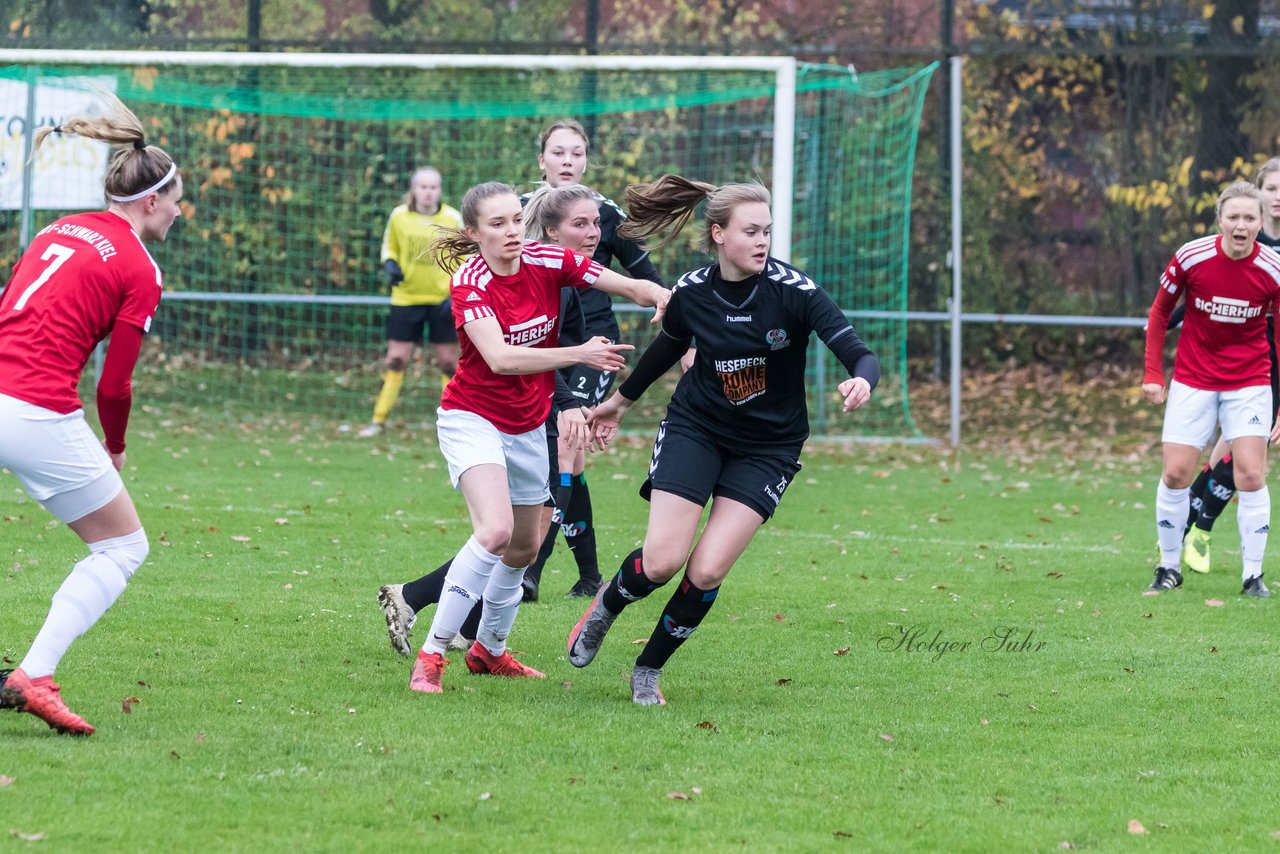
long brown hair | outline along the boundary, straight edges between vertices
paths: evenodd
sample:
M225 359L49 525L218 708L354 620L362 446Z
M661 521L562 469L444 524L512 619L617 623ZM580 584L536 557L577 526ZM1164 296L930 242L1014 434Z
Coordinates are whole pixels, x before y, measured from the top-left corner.
M100 118L72 117L56 127L41 127L34 135L33 156L51 133L72 134L120 146L110 158L104 181L104 189L109 205L114 197L128 197L154 186L166 176L174 165L172 157L160 147L147 144L143 127L138 117L113 94L105 90L95 90L96 95L107 102L108 113ZM177 177L176 173L161 186L156 187L155 192L162 193L170 188Z
M622 236L640 240L667 232L654 247L663 247L677 236L690 221L698 204L707 201L705 230L701 236L701 247L708 252L715 251L711 233L712 226L727 227L734 210L740 204L756 202L771 204L770 192L761 184L751 183L728 184L720 186L667 174L652 183L628 186L625 197L631 218L621 226L618 233Z
M462 229L440 228L438 236L426 251L437 266L452 275L466 258L479 252L479 244ZM488 199L504 195L518 196L513 186L499 182L487 182L472 187L464 194L461 204L461 212L464 225L475 229L478 225L478 211L480 204Z

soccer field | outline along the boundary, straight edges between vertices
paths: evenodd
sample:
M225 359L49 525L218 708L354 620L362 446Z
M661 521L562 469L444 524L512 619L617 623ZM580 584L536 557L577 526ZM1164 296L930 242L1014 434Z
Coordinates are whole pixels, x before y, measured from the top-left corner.
M66 656L58 674L68 704L99 729L89 740L57 736L32 716L0 713L0 829L7 847L60 850L386 850L398 845L466 850L793 850L964 851L1082 849L1242 850L1274 846L1280 823L1267 809L1280 781L1267 728L1278 665L1268 646L1278 604L1239 597L1238 538L1230 509L1216 531L1216 570L1171 593L1143 597L1154 558L1152 511L1158 452L1085 459L877 446L811 446L781 509L731 574L713 611L663 674L667 707L633 707L625 678L668 593L661 591L621 616L592 667L577 671L565 661L565 637L586 603L558 598L577 575L562 545L548 566L540 602L523 606L511 645L546 681L506 681L470 675L456 652L440 697L408 691L410 662L391 652L375 594L380 584L412 578L449 557L470 532L462 501L451 489L431 432L399 432L371 445L319 426L195 424L136 413L127 479L152 541L151 555L120 601ZM49 599L83 549L5 475L0 537L5 612L0 647L7 660L19 659L43 619ZM649 449L636 443L590 462L603 570L614 566L643 536L646 506L636 495Z

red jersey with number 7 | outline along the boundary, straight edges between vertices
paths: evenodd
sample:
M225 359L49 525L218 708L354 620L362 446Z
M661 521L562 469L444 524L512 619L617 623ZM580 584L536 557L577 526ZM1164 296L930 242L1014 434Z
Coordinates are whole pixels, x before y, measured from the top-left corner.
M1186 313L1176 353L1173 378L1190 387L1207 391L1226 391L1270 384L1270 365L1266 317L1280 301L1280 254L1259 243L1245 258L1233 259L1222 250L1220 235L1210 235L1180 246L1161 275L1160 288L1150 311L1147 328L1144 383L1163 383L1163 348L1169 318L1179 299L1185 295Z
M127 220L114 213L104 211L63 217L40 231L23 254L0 297L0 393L67 415L82 407L76 390L80 376L95 347L107 337L119 319L149 332L162 293L161 271Z

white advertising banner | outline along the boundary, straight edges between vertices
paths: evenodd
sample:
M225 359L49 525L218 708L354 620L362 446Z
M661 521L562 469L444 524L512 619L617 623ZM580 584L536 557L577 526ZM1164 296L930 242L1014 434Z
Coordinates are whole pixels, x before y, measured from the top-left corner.
M72 135L64 136L54 134L47 139L33 162L31 207L36 210L98 209L104 207L103 182L109 154L109 145ZM29 83L20 80L0 79L0 210L16 210L22 207L24 138L27 122ZM71 77L37 82L34 108L35 127L54 126L73 116L97 116L104 112L104 104L91 88L115 90L114 77Z

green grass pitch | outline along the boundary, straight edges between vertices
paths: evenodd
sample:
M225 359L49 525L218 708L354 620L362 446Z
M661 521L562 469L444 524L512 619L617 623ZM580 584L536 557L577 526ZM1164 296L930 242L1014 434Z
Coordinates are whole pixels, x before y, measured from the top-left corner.
M577 671L565 661L565 637L585 603L560 598L576 575L562 545L544 575L542 602L523 606L511 643L547 680L511 681L469 675L456 652L440 697L408 691L409 662L391 652L374 595L380 584L412 578L448 558L470 532L463 503L450 487L431 432L402 431L370 444L315 425L232 425L136 415L126 477L152 541L151 555L115 608L64 658L58 677L69 705L99 729L91 739L60 738L31 716L0 713L0 847L10 850L437 850L603 851L766 851L1227 850L1270 849L1280 825L1270 809L1280 785L1271 726L1278 663L1270 645L1280 603L1240 598L1238 538L1231 509L1216 529L1216 570L1167 595L1143 596L1154 557L1152 510L1159 452L1086 458L872 446L812 445L780 511L732 572L709 618L666 668L666 708L633 707L625 678L668 593L662 591L623 614L592 667ZM81 546L4 475L0 503L1 653L19 660ZM649 450L638 442L589 461L603 568L608 572L643 536L646 506L636 495Z

